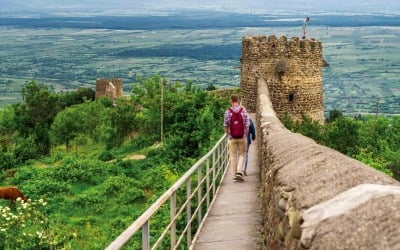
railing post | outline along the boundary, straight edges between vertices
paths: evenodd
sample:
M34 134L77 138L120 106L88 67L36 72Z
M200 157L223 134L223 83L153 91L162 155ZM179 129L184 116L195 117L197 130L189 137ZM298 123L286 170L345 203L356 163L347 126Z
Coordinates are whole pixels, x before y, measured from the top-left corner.
M187 232L187 246L189 249L191 242L191 222L190 224L191 216L191 203L190 199L191 193L191 178L190 176L187 180L187 185L186 192L187 190L187 195L186 199L188 200L187 208L186 206L187 212L187 223L188 227Z
M142 227L142 250L149 250L150 248L150 231L149 220L145 222Z
M222 158L221 151L221 144L217 146L217 150L218 160L217 159L218 164L217 164L218 166L218 170L221 166L221 162Z
M217 166L216 161L216 154L214 154L218 151L217 150L213 152L213 161L212 174L213 190L213 199L215 196L216 188L215 186L216 182L215 177L216 179L216 174L215 170Z
M202 197L202 190L200 182L201 184L202 172L201 174L203 164L201 164L198 169L198 198L198 206L197 204L198 210L198 225L202 224L201 223L202 217L201 201Z
M209 194L210 188L209 167L210 163L209 165L209 157L206 162L206 175L207 173L206 180L206 187L207 203L207 211L210 205L210 192Z
M172 222L176 214L176 192L175 192L171 195L170 202L170 221ZM171 225L170 234L170 243L171 249L174 249L176 242L176 221L173 221L173 224Z
M225 143L221 143L223 146L223 166L224 172L225 170L228 166L229 162L228 155L229 157L228 150L228 140L229 139L225 138Z

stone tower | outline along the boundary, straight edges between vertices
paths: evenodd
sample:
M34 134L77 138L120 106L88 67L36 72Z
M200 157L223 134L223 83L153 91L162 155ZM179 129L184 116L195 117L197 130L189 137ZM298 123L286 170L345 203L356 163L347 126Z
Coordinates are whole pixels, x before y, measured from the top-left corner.
M267 83L270 94L270 98L274 109L277 115L282 118L287 112L293 120L301 120L301 114L305 113L313 119L322 122L324 121L323 95L322 78L322 67L326 65L323 59L321 42L311 39L300 40L296 37L291 38L289 42L284 35L278 39L274 36L249 36L243 38L242 43L241 74L241 81L240 86L243 96L243 105L251 112L255 112L255 106L257 90L256 82L259 77L264 78Z
M95 98L97 99L101 96L107 96L110 100L114 99L123 95L123 83L122 79L116 78L109 79L103 78L99 79L97 79L96 84L96 91Z

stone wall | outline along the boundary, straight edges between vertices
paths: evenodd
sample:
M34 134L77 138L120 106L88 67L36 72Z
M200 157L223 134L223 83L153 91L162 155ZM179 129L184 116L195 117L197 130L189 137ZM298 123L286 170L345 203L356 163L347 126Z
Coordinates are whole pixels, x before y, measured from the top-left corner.
M258 82L257 106L257 122L258 144L260 165L262 210L264 224L263 228L265 249L400 249L400 183L388 176L364 164L326 147L317 144L312 140L299 134L292 133L283 126L277 117L269 97L269 91L266 81L260 78Z
M114 99L118 97L123 96L123 83L122 79L118 78L113 78L109 79L105 78L100 78L102 79L97 79L96 84L96 92L95 97L96 99L102 96L106 96L111 99Z
M325 64L323 59L321 42L311 39L304 39L300 40L296 37L291 38L289 42L284 35L278 39L274 36L249 36L243 38L242 43L241 72L241 81L240 85L244 100L244 104L250 112L254 112L256 108L257 78L263 78L267 82L273 107L279 117L283 117L287 113L295 120L302 120L302 113L309 115L313 120L324 121L323 109L322 68Z

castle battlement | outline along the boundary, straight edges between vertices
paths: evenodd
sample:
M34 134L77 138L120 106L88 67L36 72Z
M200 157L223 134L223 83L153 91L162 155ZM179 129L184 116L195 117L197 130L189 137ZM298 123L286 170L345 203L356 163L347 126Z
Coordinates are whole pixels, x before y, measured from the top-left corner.
M269 36L247 36L242 38L241 77L241 90L243 94L243 103L250 112L255 112L256 86L257 78L264 78L268 85L270 92L272 103L277 115L281 117L288 113L294 120L300 120L302 112L308 115L315 120L323 121L322 78L322 68L325 64L323 57L321 42L314 39L301 39L294 37L288 39L284 35L279 38L273 35Z
M286 36L282 36L278 39L276 36L272 35L267 37L265 36L247 36L243 38L242 43L242 60L256 60L261 58L259 57L292 57L301 59L302 58L312 58L315 60L319 60L322 64L322 47L321 42L314 39L300 39L297 37L293 37L288 40Z

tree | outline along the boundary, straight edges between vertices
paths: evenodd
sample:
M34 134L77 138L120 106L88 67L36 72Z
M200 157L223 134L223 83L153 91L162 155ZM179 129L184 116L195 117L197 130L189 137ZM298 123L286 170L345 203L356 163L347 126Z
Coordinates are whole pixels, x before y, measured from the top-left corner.
M84 133L84 118L83 114L80 109L72 107L59 112L54 121L51 127L51 133L54 143L65 143L68 152L70 145L70 141L72 140L80 134Z
M319 143L324 144L325 139L324 136L324 131L323 127L318 121L312 120L312 118L307 115L303 113L302 116L303 121L302 122L300 126L298 123L295 126L299 127L299 132L308 137L310 137L317 141Z
M61 109L77 104L80 104L85 102L86 101L94 101L95 99L95 91L89 88L85 88L81 87L73 91L66 92L59 95Z
M127 136L132 132L135 127L135 120L136 110L134 106L130 100L124 99L117 99L115 102L115 106L109 110L109 123L103 130L103 138L106 143L106 147L109 149L113 147L120 147Z
M166 80L158 76L154 76L154 77L143 79L139 77L137 79L137 83L132 86L132 90L131 99L133 104L138 108L138 112L136 122L141 125L136 128L141 133L156 138L160 138L160 134L161 126L160 128L161 114L161 87L164 87L164 110L168 110L169 88L166 84ZM164 125L168 122L164 120Z
M28 120L28 125L32 128L36 126L36 124L45 124L50 125L53 120L59 109L58 97L51 87L41 84L39 84L34 81L27 83L22 89L22 93L23 101L22 106L25 106L20 110L24 110L24 114Z
M14 120L17 130L22 137L26 138L34 134L36 147L38 148L38 154L45 155L49 153L50 149L50 143L49 128L55 116L59 110L58 95L48 86L31 81L26 84L22 89L23 102L20 103L14 106Z
M104 125L110 118L110 110L112 109L112 105L108 106L108 102L105 107L104 103L104 97L99 100L93 101L88 101L75 107L82 112L82 126L84 126L84 130L85 134L89 136L96 144L99 140L101 133L101 129Z
M327 129L327 134L328 140L327 144L328 146L337 150L347 155L351 156L355 156L359 151L360 140L361 140L359 129L360 125L357 121L351 118L347 117L343 117L338 119L329 125Z
M13 140L13 136L16 130L15 118L14 109L10 106L2 110L0 110L0 149L3 153L4 152L11 150L14 143Z
M329 113L329 116L327 120L328 123L334 122L334 121L343 117L343 113L341 111L334 109L335 110L331 110Z
M84 134L81 134L77 135L74 139L75 151L75 155L77 158L78 154L78 146L82 146L87 144L88 140L87 136L83 135Z
M217 88L214 84L210 83L212 84L207 84L205 88L206 91L212 91L217 90Z

